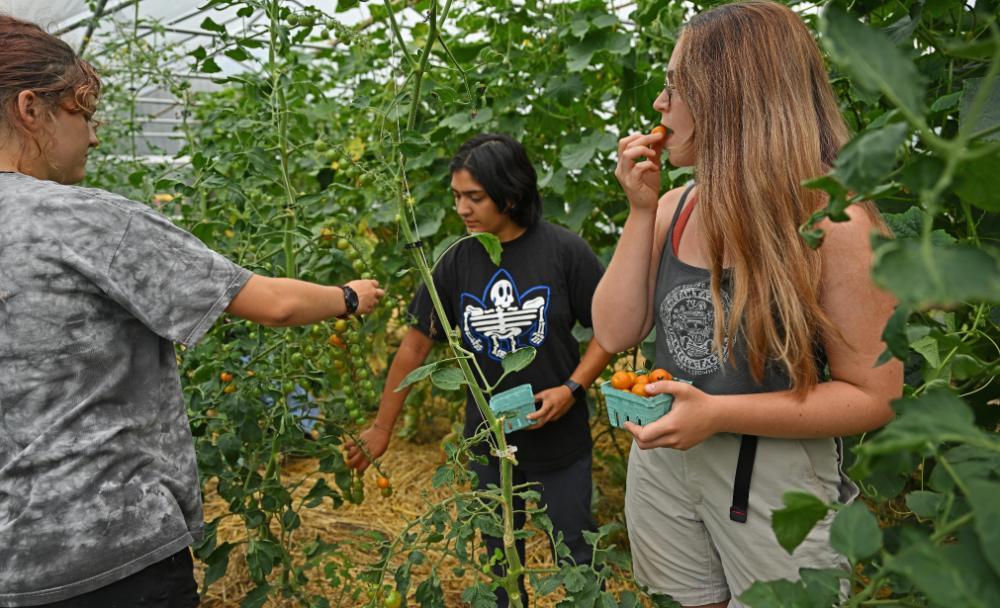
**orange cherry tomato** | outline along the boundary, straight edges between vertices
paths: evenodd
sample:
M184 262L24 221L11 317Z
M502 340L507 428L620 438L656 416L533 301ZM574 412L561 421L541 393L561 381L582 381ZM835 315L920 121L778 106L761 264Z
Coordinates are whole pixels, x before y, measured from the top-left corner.
M377 479L377 484L378 488L383 489L389 488L391 484L390 480L387 477L379 475Z
M635 377L634 384L644 383L643 384L650 382L648 375L643 374Z
M614 373L611 379L611 384L613 388L620 390L629 390L634 383L634 378L630 376L630 372L620 371Z
M652 130L651 129L651 134L661 133L665 135L666 135L668 129L663 125L661 124L657 124L659 125L654 126Z
M224 371L220 373L220 378L221 382L226 383L231 382L234 378L233 374L228 372Z
M647 382L637 382L631 387L631 392L636 395L643 397L648 397L646 390Z
M672 375L664 369L654 369L649 375L650 381L652 382L667 381L672 380Z

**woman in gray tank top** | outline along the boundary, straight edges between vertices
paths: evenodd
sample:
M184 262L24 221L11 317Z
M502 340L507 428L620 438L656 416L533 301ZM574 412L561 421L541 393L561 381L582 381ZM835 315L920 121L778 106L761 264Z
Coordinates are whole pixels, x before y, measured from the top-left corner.
M592 301L595 336L604 349L616 353L638 344L656 324L656 364L693 385L670 381L648 384L647 392L674 394L673 411L644 427L626 423L635 440L629 459L626 511L636 579L653 591L668 594L685 606L739 606L737 598L757 580L797 579L800 568L844 568L848 563L829 546L830 517L819 523L791 556L779 546L770 525L771 512L781 507L785 491L807 491L827 501L851 501L858 491L841 471L841 437L879 428L893 416L890 401L902 393L902 368L898 362L873 366L885 346L879 338L895 302L871 282L869 232L884 227L871 203L849 208L850 222L820 224L827 237L817 252L805 246L797 228L826 203L821 193L801 186L804 180L827 173L848 135L816 44L801 20L788 8L772 2L754 1L717 7L693 18L683 31L667 67L665 88L653 104L668 131L631 135L620 140L617 175L631 206L618 247ZM659 194L662 154L674 167L693 166L697 184Z

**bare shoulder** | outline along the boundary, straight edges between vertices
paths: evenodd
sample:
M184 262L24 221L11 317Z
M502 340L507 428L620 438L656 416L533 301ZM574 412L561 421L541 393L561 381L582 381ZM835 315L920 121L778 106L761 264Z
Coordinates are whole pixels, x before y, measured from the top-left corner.
M850 258L861 257L867 259L871 256L871 233L881 228L878 220L865 208L854 204L846 210L850 221L838 222L825 219L817 225L826 233L820 251L823 256L824 261L845 261L845 257Z
M663 194L659 200L656 215L657 234L660 235L661 231L660 229L668 225L676 211L683 194L688 186L685 185L680 187L672 189Z

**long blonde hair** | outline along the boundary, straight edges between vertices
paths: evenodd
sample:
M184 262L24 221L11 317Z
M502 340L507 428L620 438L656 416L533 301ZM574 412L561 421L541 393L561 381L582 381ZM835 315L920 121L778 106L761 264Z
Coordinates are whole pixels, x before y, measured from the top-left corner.
M715 319L726 319L721 291L724 263L732 263L730 311L726 323L715 323L714 345L721 354L724 342L742 333L747 345L748 364L755 380L762 381L766 366L777 362L787 370L792 388L802 395L819 381L816 356L823 336L839 334L820 306L821 255L806 245L797 228L826 203L822 193L802 187L803 181L828 172L848 135L818 47L802 20L786 6L762 0L752 0L714 8L691 19L678 42L680 55L673 71L677 90L690 108L694 125L695 171L710 263Z

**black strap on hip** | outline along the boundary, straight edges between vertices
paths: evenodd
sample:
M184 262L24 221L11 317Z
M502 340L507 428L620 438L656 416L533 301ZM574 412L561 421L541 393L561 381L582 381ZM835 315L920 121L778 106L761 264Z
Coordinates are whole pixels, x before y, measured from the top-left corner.
M751 435L742 435L734 482L732 504L730 511L730 520L740 523L747 522L749 493L757 446L758 437Z

